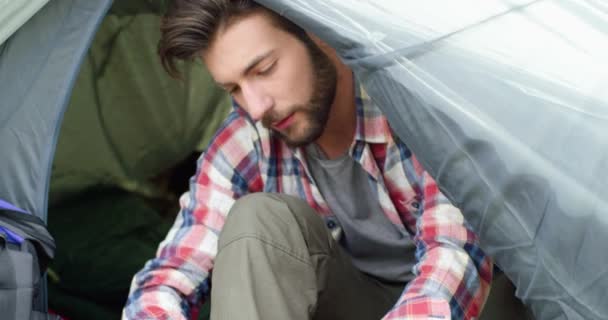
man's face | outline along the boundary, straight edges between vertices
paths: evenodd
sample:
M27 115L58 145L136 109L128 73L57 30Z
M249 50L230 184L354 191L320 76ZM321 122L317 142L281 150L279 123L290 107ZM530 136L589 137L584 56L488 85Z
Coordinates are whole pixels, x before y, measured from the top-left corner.
M209 47L203 54L203 60L216 82L230 93L238 104L256 121L260 120L264 126L274 131L293 147L305 145L314 141L321 135L326 124L336 88L336 69L328 57L314 43L306 44L295 36L278 27L269 15L261 11L240 19L219 32Z

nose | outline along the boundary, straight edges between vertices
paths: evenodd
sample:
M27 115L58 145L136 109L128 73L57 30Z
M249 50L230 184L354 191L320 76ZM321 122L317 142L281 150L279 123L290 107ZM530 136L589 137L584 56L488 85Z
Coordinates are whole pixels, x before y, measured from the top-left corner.
M272 108L273 104L272 98L263 90L258 86L254 84L243 84L241 88L244 100L246 105L245 109L249 114L251 118L255 121L261 120L265 113Z

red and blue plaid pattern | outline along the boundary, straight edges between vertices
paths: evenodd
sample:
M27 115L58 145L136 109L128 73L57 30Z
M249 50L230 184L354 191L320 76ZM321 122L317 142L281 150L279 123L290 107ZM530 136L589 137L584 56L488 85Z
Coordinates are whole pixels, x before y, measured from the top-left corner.
M305 199L324 219L333 219L332 213L310 175L301 149L291 149L258 123L254 123L237 107L224 123L199 161L197 171L190 184L190 192L183 195L180 200L181 209L174 225L160 246L157 253L134 278L123 317L130 319L186 319L191 307L201 302L210 292L209 278L217 248L218 235L235 200L246 194L256 192L286 193ZM492 262L478 246L476 235L470 229L459 210L442 195L432 178L425 172L406 146L393 136L387 121L378 108L366 97L357 97L357 132L349 153L368 173L384 214L399 228L403 228L411 234L417 246L415 273L417 277L408 284L400 298L383 319L471 319L478 316L487 296L492 276ZM339 236L341 230L332 230L332 234Z

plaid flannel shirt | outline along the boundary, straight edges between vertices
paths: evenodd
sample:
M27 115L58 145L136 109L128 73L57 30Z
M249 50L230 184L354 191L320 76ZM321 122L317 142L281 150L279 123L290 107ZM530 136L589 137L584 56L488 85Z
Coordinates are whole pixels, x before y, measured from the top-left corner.
M259 123L253 123L241 109L236 107L221 127L198 163L198 169L190 184L190 191L180 198L181 208L174 225L160 246L157 253L133 279L131 290L123 315L126 319L187 319L191 307L206 298L210 291L209 276L217 250L218 237L228 213L235 200L246 194L256 192L283 193L297 196L307 201L325 221L335 238L340 236L340 224L332 214L309 172L302 149L291 149ZM407 147L393 135L386 119L369 98L358 94L356 99L357 117L356 135L348 154L359 163L369 175L370 182L384 213L398 228L407 230L415 241L417 263L414 268L415 278L409 282L400 298L383 319L473 319L478 316L488 294L492 275L492 262L479 247L476 236L464 220L462 213L444 197L431 177L425 172Z

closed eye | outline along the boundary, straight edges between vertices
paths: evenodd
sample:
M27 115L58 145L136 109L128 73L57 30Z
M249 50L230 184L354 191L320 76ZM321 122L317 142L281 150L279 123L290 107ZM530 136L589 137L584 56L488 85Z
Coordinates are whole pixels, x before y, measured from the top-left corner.
M261 76L265 76L270 74L275 70L276 62L274 62L270 64L270 65L263 69L259 71L258 71L257 75Z

